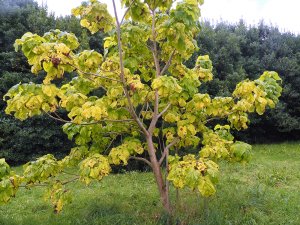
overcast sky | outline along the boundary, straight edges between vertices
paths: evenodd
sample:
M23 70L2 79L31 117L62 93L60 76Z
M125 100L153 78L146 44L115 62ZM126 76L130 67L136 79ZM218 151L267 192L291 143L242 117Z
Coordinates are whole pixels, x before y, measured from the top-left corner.
M205 20L207 19L215 22L222 20L236 23L242 18L249 24L255 25L262 19L267 23L277 26L282 31L290 31L294 33L300 34L300 1L298 0L226 0L206 0L202 8L202 16ZM79 6L82 0L35 0L40 4L47 4L49 11L54 12L57 16L70 14L72 8ZM107 3L110 11L112 13L112 0L101 0L99 1ZM119 3L119 0L115 1Z

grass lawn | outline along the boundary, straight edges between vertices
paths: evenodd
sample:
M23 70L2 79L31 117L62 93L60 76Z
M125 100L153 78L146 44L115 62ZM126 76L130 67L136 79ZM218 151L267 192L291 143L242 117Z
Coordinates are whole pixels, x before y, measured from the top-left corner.
M182 189L179 193L179 201L175 209L174 224L200 224L225 225L238 224L245 225L249 224L300 225L300 143L284 143L282 144L256 145L253 149L253 158L248 165L221 163L220 169L221 173L220 181L217 187L217 194L213 197L205 200L194 192ZM65 207L61 214L54 214L50 204L43 200L44 189L40 187L29 190L22 190L17 194L17 198L12 200L9 204L0 206L0 225L19 225L23 224L34 225L48 225L55 224L59 225L108 224L126 224L130 225L155 224L165 224L167 218L163 215L152 173L142 173L132 172L125 174L119 174L106 177L103 181L93 183L89 188L80 183L70 184L69 188L73 191L73 202ZM172 203L175 203L176 191L171 189Z

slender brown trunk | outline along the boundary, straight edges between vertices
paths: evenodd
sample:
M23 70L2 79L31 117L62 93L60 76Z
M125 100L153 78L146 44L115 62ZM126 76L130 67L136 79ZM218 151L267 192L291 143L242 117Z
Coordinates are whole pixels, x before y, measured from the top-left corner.
M159 162L158 161L155 152L155 148L153 144L152 135L153 130L157 121L159 117L158 112L158 104L159 102L158 93L156 90L155 99L155 116L150 125L149 130L146 130L143 124L140 120L135 111L129 94L126 86L123 59L122 51L121 30L121 24L123 20L119 21L117 12L116 7L115 0L113 0L113 5L117 26L118 48L119 52L120 66L120 77L123 84L124 90L125 95L128 101L129 106L129 110L132 117L137 123L143 132L146 136L151 165L156 181L159 191L162 203L164 208L169 215L171 213L170 206L168 199L168 190L165 185ZM155 9L153 12L152 29L154 48L154 58L156 69L156 77L160 76L160 72L159 61L157 57L157 49L155 37L156 37L155 30Z
M171 210L168 197L169 197L168 189L167 188L164 181L162 172L158 161L155 152L155 148L152 140L152 136L148 136L147 139L148 150L150 158L150 161L152 165L152 168L154 175L158 188L159 191L162 204L165 210L168 214L171 214Z

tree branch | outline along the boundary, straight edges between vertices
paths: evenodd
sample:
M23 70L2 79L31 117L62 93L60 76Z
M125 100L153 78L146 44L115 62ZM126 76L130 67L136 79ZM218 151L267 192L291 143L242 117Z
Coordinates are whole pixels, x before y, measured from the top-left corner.
M167 108L165 108L158 114L158 118L159 118L170 108L171 104L169 102L168 105L165 107Z
M56 116L58 119L63 120L56 112L53 112Z
M32 186L25 185L21 185L18 187L23 188L38 187L46 187L50 185L49 183L38 183L36 184L32 184ZM79 179L79 176L77 176L72 179L65 181L60 184L65 185L67 184L75 181Z
M61 122L74 124L79 125L89 125L98 124L104 122L130 122L135 120L131 119L127 119L119 120L114 120L110 119L102 120L97 121L88 123L82 123L78 124L72 121L69 121L61 118L55 117L48 113L49 112L44 111L49 117L56 120Z
M122 81L123 85L124 92L128 102L129 106L130 113L131 115L137 123L142 130L145 135L148 136L149 134L147 130L144 126L143 124L138 117L136 113L130 98L129 92L128 92L126 83L125 78L124 68L123 59L122 47L121 34L121 29L120 24L118 18L116 7L115 0L112 0L113 4L114 12L116 20L117 27L117 31L118 47L119 51L120 69L120 77Z
M21 185L17 186L20 188L24 188L39 187L45 187L49 185L50 184L46 184L44 183L42 184L32 184L32 186L25 185Z
M144 158L140 157L130 156L130 159L132 159L136 160L141 161L147 164L152 168L152 166L151 162Z
M51 114L45 111L44 111L46 114L47 115L51 118L58 121L66 123L72 123L72 121L68 121L63 119L52 116Z
M63 171L61 172L64 173L68 175L74 176L78 176L78 174L74 174L69 172Z
M62 181L62 185L66 185L67 184L78 180L79 179L79 175L78 177L76 177L70 180L63 182Z
M149 133L152 134L156 125L156 124L159 118L158 115L159 100L158 91L157 89L155 92L155 98L154 109L154 113L150 124L148 130Z
M126 15L130 9L134 2L134 0L133 0L127 8L120 22L121 26L122 25L126 16Z
M155 21L156 14L155 10L156 9L152 10L152 31L153 47L152 52L156 70L156 77L159 77L160 75L160 68L158 56L157 45L156 40ZM149 133L152 134L157 122L159 117L158 118L159 111L158 113L159 101L159 96L157 88L155 91L154 114L148 130Z
M113 137L111 141L104 151L104 153L107 153L108 150L111 146L117 137L118 136L117 134L114 138Z
M235 112L231 112L227 114L222 117L213 117L206 120L203 122L207 123L211 121L219 119L223 119L228 116L234 113Z
M143 113L145 106L146 108L147 102L146 100L144 104L143 104L141 109L138 115L139 119L140 117L141 119L142 111Z
M159 77L160 75L160 66L158 57L158 53L156 39L155 22L156 13L155 10L152 10L152 34L153 44L153 48L152 52L155 65L156 71L156 77Z
M121 83L122 83L122 81L112 78L102 75L96 73L86 72L82 70L81 70L73 65L69 63L69 65L73 67L73 68L81 73L88 75L89 75L102 78L105 79L115 81ZM107 72L115 72L113 71L104 71Z
M173 141L166 146L161 157L159 161L159 165L161 165L169 150L169 149L179 141L179 140L178 136L177 138L174 138Z
M169 59L160 73L160 75L163 75L170 66L174 55L175 54L175 50L174 49L169 58Z

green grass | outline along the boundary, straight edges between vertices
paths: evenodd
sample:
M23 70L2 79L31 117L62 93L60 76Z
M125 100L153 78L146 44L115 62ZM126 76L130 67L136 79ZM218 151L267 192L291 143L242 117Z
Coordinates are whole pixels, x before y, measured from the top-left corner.
M194 192L187 190L180 191L179 201L175 208L174 224L215 224L225 225L238 224L245 225L249 224L300 225L300 143L285 143L270 145L255 145L253 151L253 158L248 165L221 163L220 168L221 172L220 181L217 187L217 194L206 201ZM6 205L0 206L0 224L9 225L29 224L27 225L47 225L55 224L59 225L110 224L166 224L166 216L163 215L152 173L142 173L132 172L125 174L120 174L108 176L101 182L96 182L87 188L80 183L70 184L69 188L74 192L72 203L65 207L61 214L54 214L50 204L43 200L43 188L35 188L31 190L23 190L19 192L16 198ZM175 204L175 190L171 189L172 203Z

